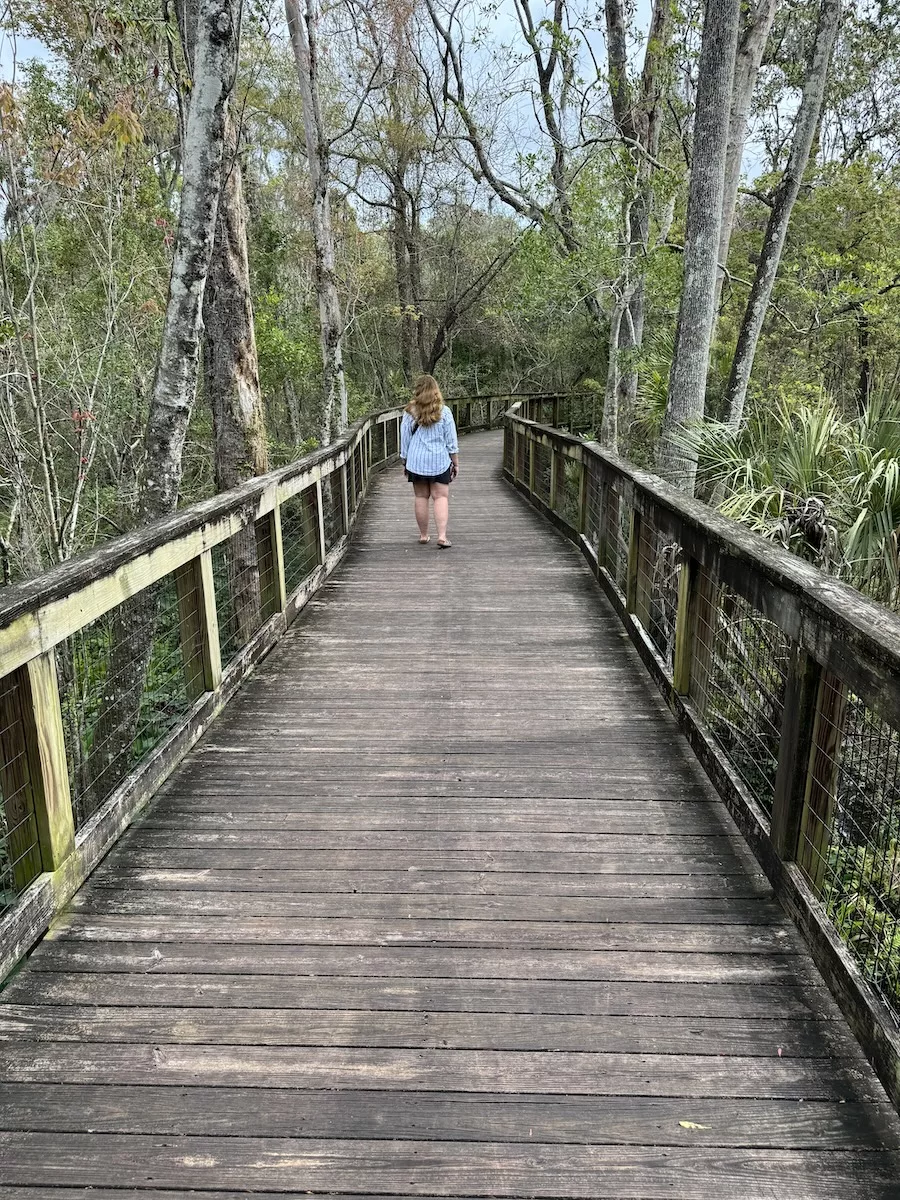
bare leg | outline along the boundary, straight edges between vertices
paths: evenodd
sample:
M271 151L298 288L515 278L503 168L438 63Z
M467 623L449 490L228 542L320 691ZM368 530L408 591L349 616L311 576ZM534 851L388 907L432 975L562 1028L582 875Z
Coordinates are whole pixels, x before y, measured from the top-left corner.
M438 536L438 542L447 542L447 529L449 517L449 485L437 483L430 484Z
M420 482L414 482L415 510L415 515L420 534L420 541L427 541L429 536L429 505L430 487L428 483Z

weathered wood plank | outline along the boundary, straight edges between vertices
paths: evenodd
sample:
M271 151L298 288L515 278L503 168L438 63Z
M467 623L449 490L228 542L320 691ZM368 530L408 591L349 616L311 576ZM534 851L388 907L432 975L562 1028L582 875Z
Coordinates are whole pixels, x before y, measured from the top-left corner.
M331 1046L518 1050L578 1052L587 1046L602 1052L797 1057L827 1059L845 1054L847 1045L840 1023L807 1019L678 1017L576 1016L495 1013L387 1012L363 1010L305 1009L299 1021L296 1009L205 1009L169 1007L137 1007L24 1005L0 1004L0 1038L39 1041L153 1043L270 1046Z
M800 953L799 938L784 925L764 926L749 924L675 924L599 923L564 921L456 919L440 918L365 919L317 918L167 916L159 917L119 915L100 916L77 914L57 921L53 933L57 945L91 942L193 943L268 946L398 946L505 947L511 949L537 949L620 952L785 955Z
M487 1049L469 1050L337 1047L307 1047L300 1056L295 1047L95 1043L37 1042L18 1039L14 1047L0 1045L0 1069L7 1082L142 1084L189 1086L199 1079L210 1086L358 1089L385 1091L466 1091L523 1094L778 1098L801 1100L881 1100L883 1091L855 1057L850 1063L832 1058L825 1070L820 1059L780 1057L601 1053L591 1052L510 1052Z
M736 982L812 981L815 977L803 955L783 954L582 951L572 950L524 950L415 947L353 947L352 953L338 954L329 946L237 946L214 943L44 941L30 958L31 971L169 972L299 974L354 976L365 975L489 978L576 979L721 983Z
M394 1093L389 1107L380 1096L365 1092L299 1092L286 1089L164 1088L136 1085L113 1089L96 1085L0 1085L0 1129L67 1132L144 1133L209 1137L230 1132L238 1122L244 1137L354 1138L429 1141L644 1145L650 1137L657 1146L721 1146L757 1148L855 1149L859 1142L878 1141L886 1150L900 1148L894 1110L884 1103L716 1099L693 1099L686 1111L684 1098L510 1096L470 1093ZM682 1125L687 1110L695 1128L687 1132Z
M866 1195L869 1200L892 1200L896 1193L897 1155L881 1152L740 1150L682 1147L662 1151L643 1147L588 1147L495 1143L445 1144L348 1140L258 1139L235 1137L222 1139L178 1138L173 1141L128 1135L36 1134L0 1135L0 1153L10 1185L32 1180L47 1186L76 1184L143 1188L246 1188L250 1186L291 1194L348 1192L407 1195L537 1197L620 1198L708 1200L711 1194L731 1200L745 1200L749 1183L757 1196L788 1195L794 1200L845 1200L848 1195Z
M525 1013L537 1018L542 1014L653 1016L725 1018L796 1018L839 1019L838 1010L824 987L793 982L743 983L670 983L657 981L562 981L427 977L280 976L247 974L200 975L177 972L158 974L27 972L12 979L5 994L9 1002L64 1005L104 1005L114 995L117 1005L261 1008L353 1008L376 1011L444 1011Z

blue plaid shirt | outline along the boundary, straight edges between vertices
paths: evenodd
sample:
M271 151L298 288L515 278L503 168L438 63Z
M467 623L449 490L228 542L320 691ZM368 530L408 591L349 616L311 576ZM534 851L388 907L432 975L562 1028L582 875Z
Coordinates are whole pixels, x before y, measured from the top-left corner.
M458 453L457 431L451 410L445 405L437 422L429 426L418 425L412 433L414 422L409 412L404 415L401 425L400 456L406 463L406 469L413 474L432 477L443 474L451 464L450 454Z

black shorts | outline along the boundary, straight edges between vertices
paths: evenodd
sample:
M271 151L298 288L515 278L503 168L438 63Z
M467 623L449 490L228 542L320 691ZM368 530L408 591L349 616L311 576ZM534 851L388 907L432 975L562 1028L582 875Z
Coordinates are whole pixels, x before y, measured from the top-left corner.
M429 484L434 483L449 484L451 480L452 467L448 467L442 474L435 476L426 476L413 473L407 470L406 474L410 483L420 482Z

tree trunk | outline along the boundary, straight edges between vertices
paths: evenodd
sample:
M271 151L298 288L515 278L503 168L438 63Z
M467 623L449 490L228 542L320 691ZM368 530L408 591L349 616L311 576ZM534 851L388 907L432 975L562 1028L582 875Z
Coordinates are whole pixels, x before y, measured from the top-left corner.
M342 351L343 319L336 282L334 243L329 200L330 166L330 146L325 134L319 99L318 63L316 38L318 17L314 0L307 0L302 17L297 0L285 0L286 15L296 62L302 106L313 203L312 220L315 254L315 272L319 311L324 380L324 401L320 433L321 444L328 444L335 433L339 433L347 426L348 408Z
M222 177L224 132L228 100L234 82L239 44L241 0L201 0L195 8L196 35L191 96L185 136L184 175L168 301L145 439L145 475L140 506L142 520L148 521L171 513L177 506L184 441L196 394L204 291L210 263ZM145 682L156 631L158 589L151 586L117 609L112 616L105 688L92 740L90 775L94 799L104 799L132 766Z
M684 256L684 278L667 404L657 461L659 472L675 485L692 494L696 476L697 455L681 443L681 433L687 425L703 417L708 364L715 309L714 302L728 132L728 117L732 88L741 0L707 0L700 58L695 119L693 158L687 208Z
M604 408L604 423L608 429L617 429L622 417L628 419L635 406L639 379L635 359L642 345L644 322L644 290L642 277L631 278L635 272L640 272L649 247L651 215L653 203L652 178L658 153L663 111L663 67L671 30L671 5L668 0L655 0L647 41L638 97L634 97L628 82L627 17L624 0L605 0L610 89L614 119L633 173L634 198L625 204L626 220L625 277L631 279L628 310L617 315L618 340L609 342L608 367L612 367L617 382L614 390L607 387ZM624 370L619 359L625 358Z
M177 506L183 447L196 394L202 318L202 303L211 256L221 184L227 103L235 78L240 26L241 0L200 0L191 98L185 137L183 181L168 302L145 438L146 465L140 512L145 521L169 514Z
M717 274L715 298L715 311L720 306L726 266L734 223L743 157L748 130L748 120L758 74L777 6L777 0L759 0L755 9L748 13L743 33L737 51L730 112L721 227L719 240L718 261L721 266Z
M224 491L268 470L268 451L260 385L250 284L246 219L237 131L230 117L225 124L226 166L220 198L213 251L204 299L204 374L206 395L212 411L215 445L215 475L217 490ZM251 525L232 539L228 548L229 590L233 606L235 631L239 646L245 645L261 625L259 577L255 531Z
M739 335L726 395L726 421L733 429L741 424L755 354L783 250L791 214L808 164L821 113L830 59L840 22L841 0L822 0L799 110L797 114L789 158L782 178L775 192L758 264Z

